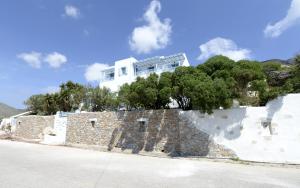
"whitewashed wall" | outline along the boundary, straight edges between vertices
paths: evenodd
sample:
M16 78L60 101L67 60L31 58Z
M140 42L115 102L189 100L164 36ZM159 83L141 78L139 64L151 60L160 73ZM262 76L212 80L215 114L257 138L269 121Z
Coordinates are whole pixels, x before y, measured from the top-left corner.
M66 138L67 120L67 114L63 115L59 112L55 115L54 122L53 130L55 134L55 136L51 135L44 135L44 138L42 142L40 142L44 144L55 145L61 145L65 144Z
M2 119L1 123L0 124L0 130L8 130L9 125L10 126L10 130L11 132L15 132L16 130L16 118L12 117L8 117L10 118L6 118Z
M133 63L138 61L134 58L132 57L130 58L129 58L121 60L115 62L114 70L115 76L114 74L114 79L110 81L100 81L100 87L105 87L109 88L112 92L117 92L123 84L128 83L130 84L131 83L136 79L134 75L134 68ZM126 67L127 73L127 75L122 75L121 76L120 71L122 67Z
M185 118L190 121L190 125L195 127L209 134L216 143L221 144L233 150L240 159L247 160L267 162L277 162L300 163L300 94L290 94L284 97L280 97L268 103L266 107L242 107L225 110L216 110L212 115L202 114L197 111L186 111L180 112L181 117ZM272 129L270 131L269 127L264 128L261 123L270 121ZM270 133L272 130L273 134Z

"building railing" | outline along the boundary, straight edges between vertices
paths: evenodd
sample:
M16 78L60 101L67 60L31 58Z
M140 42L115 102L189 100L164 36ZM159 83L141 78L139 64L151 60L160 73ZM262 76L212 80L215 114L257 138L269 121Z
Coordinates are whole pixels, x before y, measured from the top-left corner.
M172 72L177 68L175 67L169 66L165 66L163 67L158 67L152 70L143 70L137 71L135 72L135 76L150 75L148 74L154 73L161 74L159 73L166 72Z

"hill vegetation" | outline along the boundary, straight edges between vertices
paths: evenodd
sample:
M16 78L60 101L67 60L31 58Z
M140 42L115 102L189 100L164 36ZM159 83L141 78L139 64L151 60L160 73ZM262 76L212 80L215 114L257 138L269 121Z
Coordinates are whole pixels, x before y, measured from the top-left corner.
M261 62L264 63L269 63L270 62L275 63L279 63L283 65L293 65L294 63L294 58L289 59L285 60L279 59L272 59Z

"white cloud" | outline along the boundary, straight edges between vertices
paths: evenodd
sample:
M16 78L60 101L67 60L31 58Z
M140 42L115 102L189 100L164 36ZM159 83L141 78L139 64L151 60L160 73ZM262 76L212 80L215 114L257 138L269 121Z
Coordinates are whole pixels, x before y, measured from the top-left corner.
M289 10L288 9L287 14L284 18L277 22L272 25L270 24L267 25L264 31L265 36L274 38L280 36L284 31L298 23L300 23L300 0L292 0Z
M107 64L95 63L87 67L85 73L85 77L87 81L100 81L102 79L103 75L101 73L102 70L109 67Z
M32 51L33 52L26 53L22 53L17 55L17 57L21 59L27 63L29 65L35 68L40 68L42 61L41 63L42 54L38 52Z
M80 12L78 8L72 5L66 5L65 8L65 15L73 18L78 18L80 14Z
M161 21L157 14L161 11L161 5L159 1L155 0L153 0L143 16L143 19L146 23L146 25L134 28L134 29L131 36L129 40L129 44L131 48L131 50L135 51L138 53L148 53L152 51L152 50L156 50L165 48L170 42L170 37L172 30L171 23L170 25L171 20L169 19L165 19Z
M197 60L204 60L216 55L221 55L226 56L236 61L243 59L249 59L250 57L251 51L247 49L239 48L233 40L218 37L211 40L204 44L200 45L200 55Z
M53 53L47 55L44 59L44 61L48 63L50 66L50 67L54 68L58 68L60 67L67 62L67 57L62 54L61 54L57 52L53 52Z
M35 68L41 68L43 62L44 62L48 63L50 67L54 68L58 68L60 67L67 62L67 57L62 54L55 52L45 55L39 52L31 51L33 52L26 53L22 53L17 55L17 57L21 59L27 63L29 65Z
M60 91L60 87L54 86L49 86L43 89L44 94L45 93L47 93L51 94L56 93Z

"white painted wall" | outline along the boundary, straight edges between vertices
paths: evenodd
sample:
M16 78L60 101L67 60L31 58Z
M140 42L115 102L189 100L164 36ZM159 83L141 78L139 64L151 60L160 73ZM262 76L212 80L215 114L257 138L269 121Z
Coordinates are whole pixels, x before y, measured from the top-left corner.
M215 110L213 114L209 115L200 113L197 111L184 111L180 112L181 117L185 118L191 123L189 124L209 134L216 143L223 145L235 152L240 159L265 162L279 162L300 163L300 94L290 94L284 97L280 97L268 103L266 107L242 107L225 110ZM262 126L262 122L267 120L272 122L273 132L272 136L269 129Z
M6 126L11 125L11 118L3 118L0 124L0 130L5 128Z
M183 55L185 58L185 59L182 65L183 66L187 67L191 65L190 64L185 53L183 53Z
M134 75L134 68L133 63L138 61L134 58L132 57L130 58L129 58L117 61L115 63L114 70L115 68L114 75L114 80L108 81L100 81L100 87L105 87L109 88L112 92L117 92L122 85L126 83L130 83L134 81L136 79ZM122 75L120 74L120 70L122 67L126 67L127 73L127 75Z
M49 135L44 135L44 138L42 142L41 143L45 144L54 145L58 145L65 144L66 139L67 121L67 115L62 116L62 115L59 111L55 116L54 123L54 125L53 129L55 134L55 136Z

